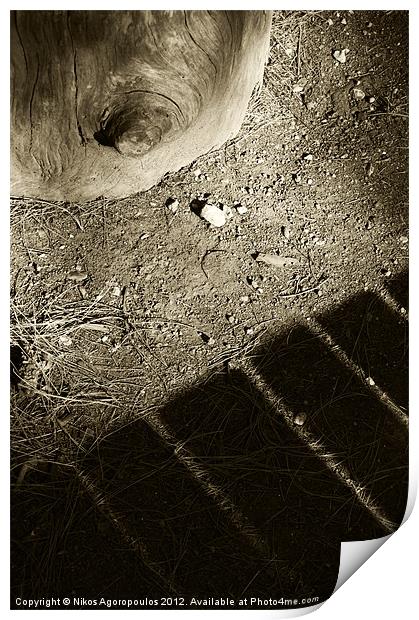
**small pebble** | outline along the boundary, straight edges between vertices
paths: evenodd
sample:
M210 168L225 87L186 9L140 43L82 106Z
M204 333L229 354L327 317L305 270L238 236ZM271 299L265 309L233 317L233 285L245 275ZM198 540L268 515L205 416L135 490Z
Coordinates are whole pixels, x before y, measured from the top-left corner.
M281 229L282 235L287 239L291 238L290 237L290 228L289 230L288 226L282 226Z
M71 338L68 336L64 334L59 337L59 343L63 345L64 346L71 346L73 342Z
M349 53L349 49L346 48L342 50L336 50L333 52L333 56L335 60L337 60L340 64L346 63L346 55L348 51Z
M307 419L307 414L303 412L295 415L293 421L295 425L299 426L303 426L305 423Z
M362 89L358 88L354 88L352 92L353 92L354 98L358 100L363 100L365 97L365 93Z
M225 225L226 221L226 213L224 212L216 206L212 204L207 204L200 210L200 217L202 218L214 226L221 227Z
M76 282L82 282L88 278L88 274L87 272L76 269L75 271L70 272L67 276L69 280Z
M240 204L236 206L236 210L239 215L243 215L247 213L248 210L246 206Z
M296 83L298 84L293 85L292 89L294 93L302 93L304 90L304 86L301 86L303 85Z
M171 211L174 214L176 214L178 210L180 204L178 200L173 198L169 198L166 202L166 206L170 212Z

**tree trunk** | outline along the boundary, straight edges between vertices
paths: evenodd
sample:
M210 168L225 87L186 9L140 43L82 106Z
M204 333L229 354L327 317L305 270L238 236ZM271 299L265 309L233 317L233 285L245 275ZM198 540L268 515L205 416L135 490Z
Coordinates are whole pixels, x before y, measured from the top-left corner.
M11 84L12 194L58 200L89 200L100 196L117 198L150 188L167 172L177 170L212 149L218 147L239 131L254 86L262 81L264 65L268 54L271 12L263 11L14 11L11 17L12 80Z

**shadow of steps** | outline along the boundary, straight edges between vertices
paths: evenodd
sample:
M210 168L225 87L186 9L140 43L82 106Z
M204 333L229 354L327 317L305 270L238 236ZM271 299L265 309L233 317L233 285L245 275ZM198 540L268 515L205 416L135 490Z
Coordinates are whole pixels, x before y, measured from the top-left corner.
M313 329L300 325L260 344L246 360L223 365L224 370L163 404L160 411L148 414L94 444L76 468L60 471L52 480L41 480L38 494L30 484L16 488L14 494L18 548L13 589L27 595L41 592L50 582L61 595L71 590L87 596L97 587L111 596L159 597L164 595L241 598L245 596L298 598L316 596L322 601L332 594L338 573L341 541L375 539L395 530L403 519L408 489L408 437L404 417L399 418L384 397L388 393L395 402L394 407L407 407L406 321L377 296L367 292L350 299L335 310L312 320ZM41 577L33 577L39 565L48 569ZM32 540L31 528L42 533Z

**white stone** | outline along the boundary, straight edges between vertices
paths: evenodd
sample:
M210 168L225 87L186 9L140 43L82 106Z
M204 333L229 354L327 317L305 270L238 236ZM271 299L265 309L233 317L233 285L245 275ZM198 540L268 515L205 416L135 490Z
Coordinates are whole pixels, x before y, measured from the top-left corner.
M348 51L349 53L349 49L346 48L342 50L336 50L333 52L333 56L338 62L342 64L346 62L346 55Z
M292 89L294 93L302 93L304 90L304 86L301 86L303 85L297 83L297 84L294 85Z
M299 426L303 426L306 421L307 417L306 413L302 412L303 413L299 413L294 416L294 424L298 425Z
M225 225L226 221L226 214L219 208L212 204L207 204L200 210L200 216L212 225L217 227L221 227Z
M167 209L173 213L174 214L176 214L180 204L178 200L176 199L171 199L167 204Z
M365 93L362 89L358 88L354 88L353 90L353 94L356 100L363 100L365 97Z
M59 342L64 346L71 346L73 342L71 338L68 336L64 334L59 337Z

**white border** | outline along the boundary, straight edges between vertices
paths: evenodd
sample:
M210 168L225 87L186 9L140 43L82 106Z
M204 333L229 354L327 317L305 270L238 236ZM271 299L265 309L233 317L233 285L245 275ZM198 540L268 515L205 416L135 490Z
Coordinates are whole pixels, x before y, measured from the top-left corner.
M2 536L9 531L8 502L8 412L9 376L8 305L7 301L9 265L8 212L9 196L9 148L7 138L9 131L9 97L4 96L9 90L8 84L9 66L9 18L8 13L10 9L122 9L143 10L148 8L159 9L198 9L202 8L223 9L346 10L410 10L410 55L411 77L410 108L413 112L411 116L411 156L410 180L411 186L410 235L411 241L411 305L410 314L412 319L411 352L411 394L410 398L413 421L410 432L411 444L411 492L417 487L418 457L418 425L415 419L415 406L418 402L416 382L417 346L416 314L417 300L414 281L417 277L418 231L417 182L411 170L419 161L417 149L418 109L416 77L419 64L417 40L419 29L418 11L412 2L362 2L354 1L350 3L323 1L316 4L307 1L293 2L264 2L262 6L247 2L220 3L184 2L162 2L144 3L124 0L120 5L104 0L100 2L80 2L74 0L70 2L27 2L3 3L1 8L0 31L2 46L0 57L3 82L3 94L1 98L2 142L2 156L0 164L1 183L0 222L0 281L3 293L0 307L1 343L0 392L3 405L1 415L3 445L1 452L2 479L5 485L0 521ZM417 550L419 546L419 511L417 507L410 518L390 540L317 611L315 617L324 620L346 620L354 617L408 620L417 616L417 578L419 574L417 567ZM7 615L17 613L9 611L8 543L3 548L1 570L2 593L0 606ZM218 618L239 618L251 614L252 619L262 616L267 619L286 613L266 611L223 612L200 611L200 616L216 613ZM161 618L165 612L141 612L141 618ZM107 613L109 618L119 618L121 611ZM185 612L171 611L171 617L184 616ZM53 619L57 612L50 611L47 616ZM90 616L101 612L87 611ZM190 618L197 612L187 612Z

